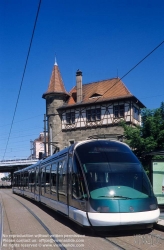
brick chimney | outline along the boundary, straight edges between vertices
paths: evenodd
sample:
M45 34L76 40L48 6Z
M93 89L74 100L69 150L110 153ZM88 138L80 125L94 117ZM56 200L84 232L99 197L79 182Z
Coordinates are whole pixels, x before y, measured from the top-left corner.
M82 72L78 69L76 73L76 82L77 96L77 103L83 102L82 101Z

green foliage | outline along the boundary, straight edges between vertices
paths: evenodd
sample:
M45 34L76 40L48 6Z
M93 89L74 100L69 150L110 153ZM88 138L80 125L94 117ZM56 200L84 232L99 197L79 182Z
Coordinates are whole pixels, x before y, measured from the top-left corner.
M164 148L164 102L162 102L160 108L153 110L147 109L143 109L141 112L141 126L140 126L133 127L126 125L124 121L121 121L120 124L124 129L124 135L126 139L126 143L130 146L138 158L140 158L141 162L146 166L149 159L145 157L146 154L151 152L154 151L163 150Z

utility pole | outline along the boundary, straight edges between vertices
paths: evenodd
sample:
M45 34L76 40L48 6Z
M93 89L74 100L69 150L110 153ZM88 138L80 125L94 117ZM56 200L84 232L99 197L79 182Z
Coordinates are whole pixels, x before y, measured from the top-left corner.
M33 142L34 141L30 140L30 144L31 156L31 160L33 157Z
M49 144L50 148L50 155L52 155L52 128L51 123L49 128L50 136L50 146Z
M46 157L47 156L46 143L46 135L47 137L46 132L47 134L46 125L46 120L47 122L46 118L46 114L44 114L44 156Z

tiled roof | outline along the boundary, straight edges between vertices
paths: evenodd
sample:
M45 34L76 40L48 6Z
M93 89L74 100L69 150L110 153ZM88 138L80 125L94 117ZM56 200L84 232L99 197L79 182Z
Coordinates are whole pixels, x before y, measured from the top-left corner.
M84 84L82 86L82 102L78 103L77 102L77 95L76 86L68 93L65 89L63 81L58 67L57 63L55 63L53 69L49 84L47 91L43 94L42 98L46 98L47 95L52 94L63 94L67 95L68 99L68 100L64 105L65 108L70 106L73 105L77 105L104 101L128 98L134 98L139 102L139 106L143 108L144 107L146 107L134 96L133 96L124 84L119 78L115 78Z
M133 96L124 84L119 78L114 78L112 79L104 80L87 84L83 84L82 87L83 98L82 103L93 102L97 101L95 100L98 99L101 101L107 99L114 99L126 97L131 97ZM70 97L68 100L67 105L71 105L76 104L76 85L70 92Z
M64 93L68 95L68 94L65 89L64 85L59 69L58 65L55 63L52 73L49 84L47 91L43 94L43 99L47 94L56 93Z

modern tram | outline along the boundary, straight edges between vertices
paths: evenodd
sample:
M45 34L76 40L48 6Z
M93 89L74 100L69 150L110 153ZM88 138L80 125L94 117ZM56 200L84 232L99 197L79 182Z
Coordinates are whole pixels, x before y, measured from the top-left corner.
M63 214L75 222L84 227L93 228L99 230L122 229L129 229L152 228L154 224L158 221L159 215L159 210L156 197L155 197L149 180L141 164L137 158L126 144L118 141L98 140L88 140L76 143L47 158L42 160L35 164L18 171L14 172L13 185L13 193L28 197L46 205L55 210Z

